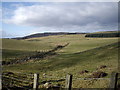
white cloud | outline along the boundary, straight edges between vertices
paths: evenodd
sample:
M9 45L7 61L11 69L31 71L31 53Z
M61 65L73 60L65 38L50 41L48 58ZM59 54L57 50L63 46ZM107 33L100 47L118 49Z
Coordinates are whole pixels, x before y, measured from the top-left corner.
M10 23L20 25L24 25L38 27L41 31L43 28L47 30L57 30L70 31L77 30L75 31L86 30L90 30L109 29L117 29L118 10L117 3L85 3L79 2L81 3L55 3L43 5L36 5L24 6L20 6L13 12L13 16L8 19L4 19L5 23Z

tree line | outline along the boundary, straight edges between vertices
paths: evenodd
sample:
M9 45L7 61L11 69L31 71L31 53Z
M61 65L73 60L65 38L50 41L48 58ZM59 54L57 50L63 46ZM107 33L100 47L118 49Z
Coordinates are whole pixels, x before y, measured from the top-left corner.
M93 34L86 34L85 38L86 37L120 37L120 33L97 33Z

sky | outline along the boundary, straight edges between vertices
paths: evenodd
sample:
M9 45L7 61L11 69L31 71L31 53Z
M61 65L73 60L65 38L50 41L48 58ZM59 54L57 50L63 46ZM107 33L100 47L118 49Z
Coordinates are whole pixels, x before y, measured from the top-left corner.
M2 8L0 8L0 12L2 12L2 19L0 19L1 22L2 20L2 28L0 28L0 32L2 32L2 34L3 38L20 37L36 33L53 32L88 32L107 31L111 31L118 30L118 3L116 2L33 2L3 2L2 4Z

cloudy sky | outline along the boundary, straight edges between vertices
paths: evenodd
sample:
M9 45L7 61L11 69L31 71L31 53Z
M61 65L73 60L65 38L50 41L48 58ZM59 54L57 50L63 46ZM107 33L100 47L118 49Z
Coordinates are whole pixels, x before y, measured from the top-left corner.
M38 2L35 3L31 2L28 3L24 2L23 3L17 2L3 2L2 5L2 16L3 14L2 21L3 25L2 29L1 29L3 33L3 37L16 37L23 36L35 33L52 32L90 32L105 31L109 31L118 30L118 3L116 2L65 2L41 2L42 3Z

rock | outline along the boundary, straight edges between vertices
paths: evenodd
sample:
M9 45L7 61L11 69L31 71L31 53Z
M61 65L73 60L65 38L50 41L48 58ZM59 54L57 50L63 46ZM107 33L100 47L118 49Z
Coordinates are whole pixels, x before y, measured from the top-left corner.
M100 71L96 71L98 72L93 72L91 76L89 77L92 78L99 78L107 76L107 73Z
M46 77L46 73L43 73L43 77L45 78Z
M78 73L82 74L87 73L90 71L84 70Z
M51 83L46 82L43 86L45 87L43 88L48 88L52 87Z

